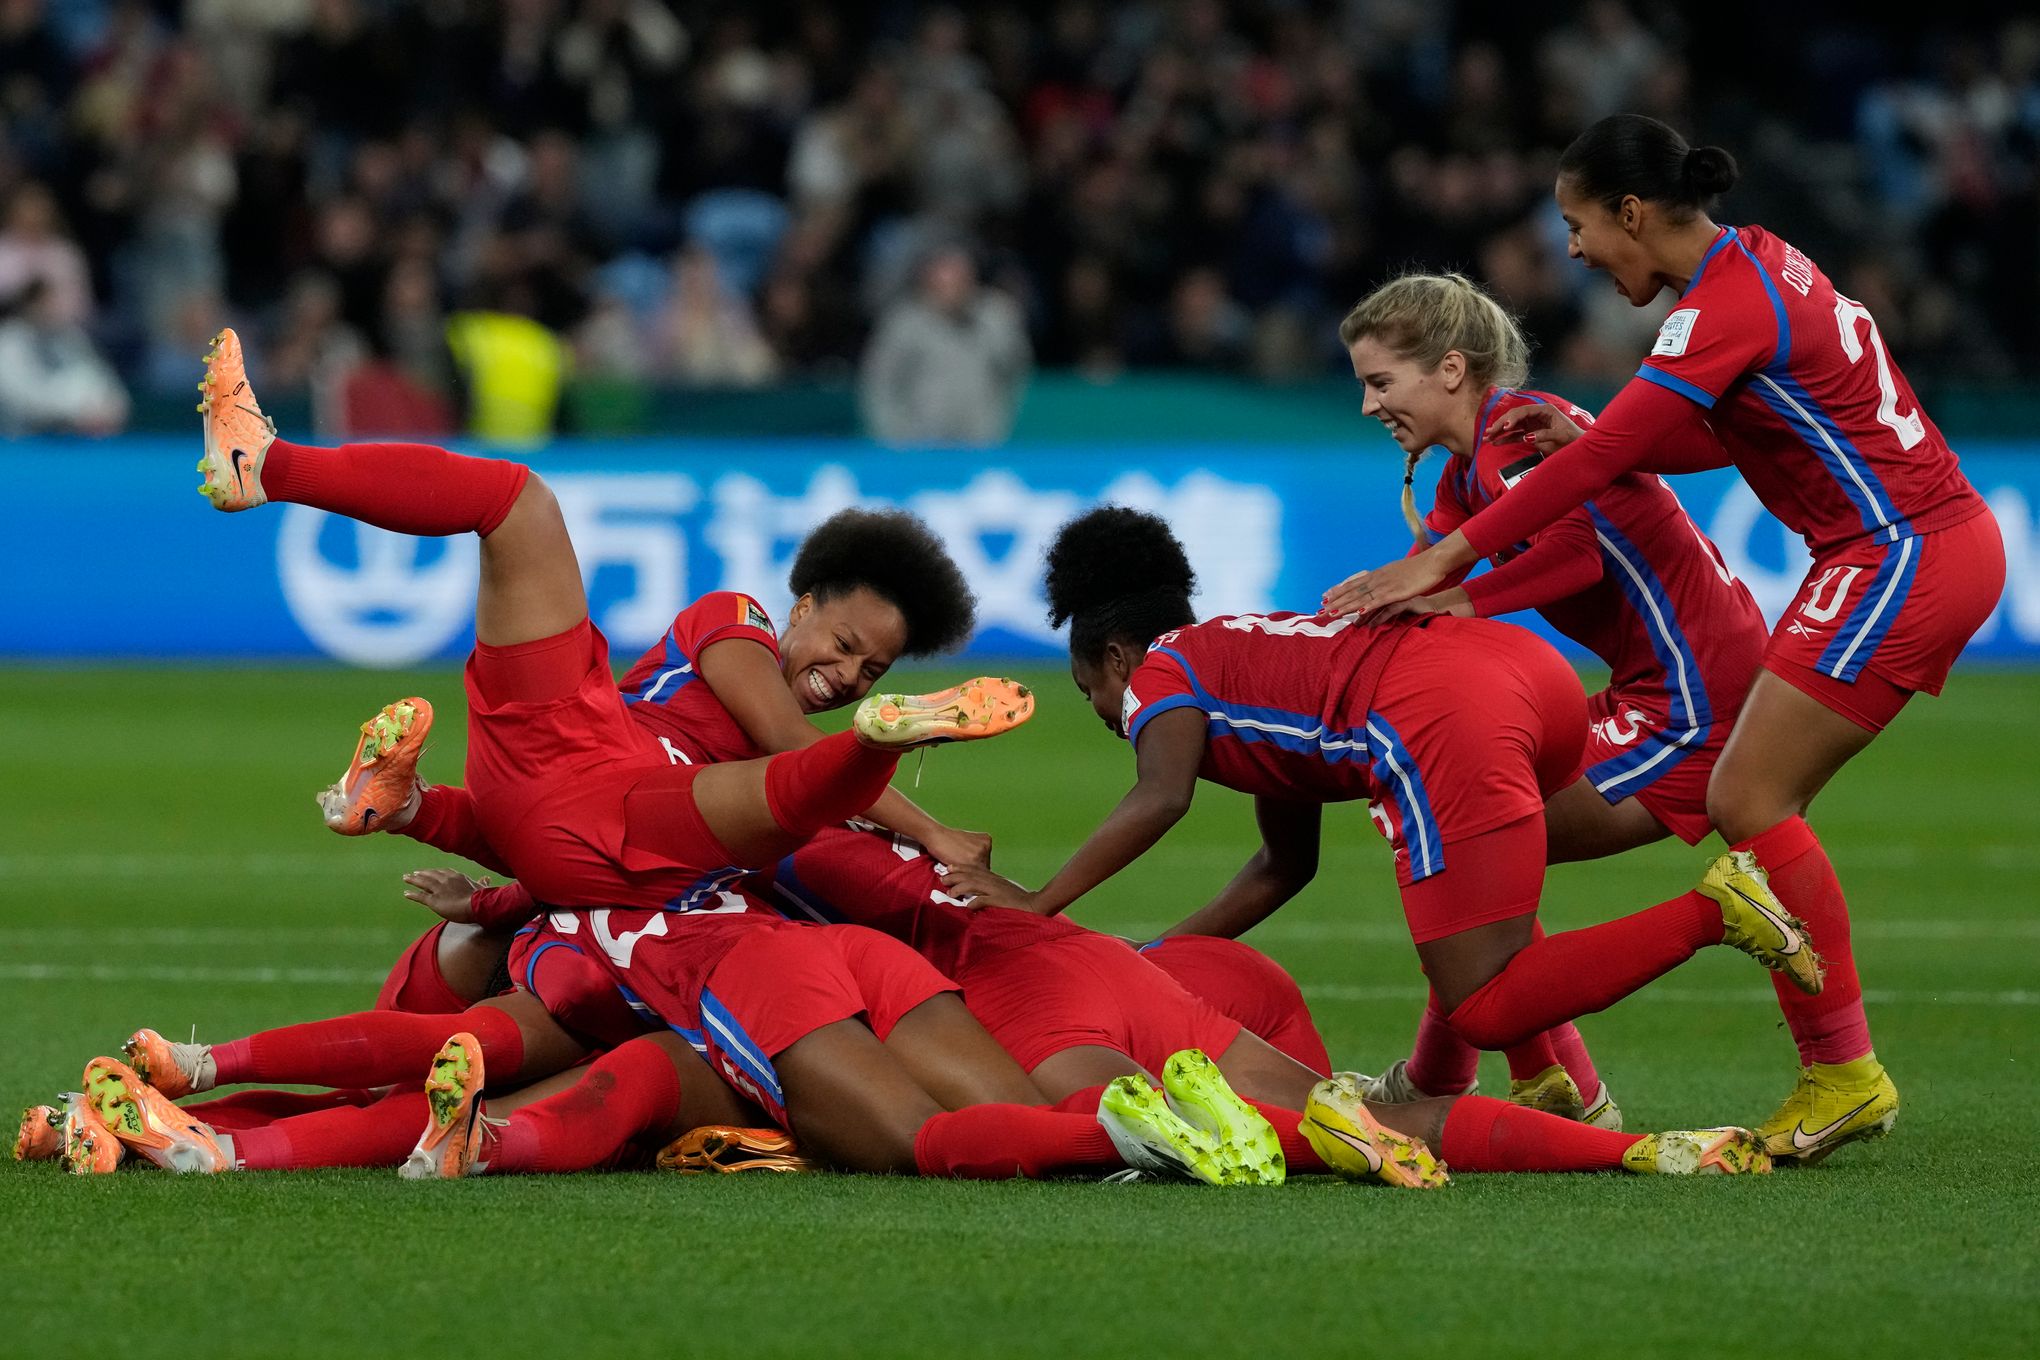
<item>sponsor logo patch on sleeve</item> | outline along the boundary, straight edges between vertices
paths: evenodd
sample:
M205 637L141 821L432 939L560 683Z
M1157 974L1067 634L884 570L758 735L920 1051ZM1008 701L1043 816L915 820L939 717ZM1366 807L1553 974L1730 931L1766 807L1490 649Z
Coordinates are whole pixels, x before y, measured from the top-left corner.
M1691 334L1700 312L1696 307L1672 311L1662 325L1651 351L1653 357L1663 356L1676 357L1686 353Z
M774 626L770 618L756 602L747 598L745 602L743 623L776 636Z

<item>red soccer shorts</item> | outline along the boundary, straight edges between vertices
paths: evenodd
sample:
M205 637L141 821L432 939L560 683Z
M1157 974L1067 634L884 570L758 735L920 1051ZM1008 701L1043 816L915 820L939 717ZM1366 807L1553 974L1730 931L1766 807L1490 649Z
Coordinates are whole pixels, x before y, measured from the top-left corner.
M1321 1075L1331 1075L1328 1051L1297 983L1275 960L1241 941L1209 936L1176 934L1139 946L1142 956L1176 980L1186 990L1233 1019L1274 1048Z
M1178 1049L1197 1047L1217 1059L1237 1038L1242 1025L1190 993L1121 939L1082 930L1017 948L974 951L958 977L968 1008L1023 1069L1031 1071L1052 1055L1079 1046L1104 1047L1128 1055L1154 1075Z
M438 958L438 947L446 922L440 921L411 943L400 956L378 993L374 1009L416 1014L437 1015L454 1014L466 1009L472 1003L454 992L443 977Z
M642 906L690 910L711 901L714 893L737 876L727 853L701 819L690 794L699 767L674 764L655 738L630 717L610 671L606 640L586 619L560 635L510 647L477 646L467 664L466 683L470 705L467 785L481 830L491 844L501 848L517 877L541 901L565 907Z
M956 990L956 985L902 942L863 927L779 922L780 929L749 932L713 967L699 993L697 1029L686 1036L700 1045L711 1064L735 1090L759 1104L781 1127L790 1127L778 1076L772 1060L799 1040L829 1024L862 1016L874 1034L883 1041L903 1016L935 996Z
M1545 801L1581 773L1587 725L1586 699L1577 676L1557 652L1527 631L1501 625L1480 630L1415 631L1401 646L1378 686L1368 718L1373 784L1372 819L1394 848L1398 881L1404 888L1448 871L1453 844L1542 813ZM1484 922L1480 903L1466 901L1467 922L1439 932L1448 933Z
M1668 697L1663 691L1639 687L1605 689L1589 696L1584 777L1611 803L1633 796L1660 823L1690 845L1699 844L1713 829L1706 811L1706 789L1713 769L1733 727L1735 712L1716 713L1704 739L1684 747L1671 744L1678 734L1689 729L1673 720ZM1639 768L1637 752L1648 749L1653 753L1642 759L1656 762L1648 768Z
M1880 731L1914 690L1938 695L1963 648L1995 609L2006 578L2003 540L1993 515L1985 508L1957 524L1893 542L1861 539L1817 557L1799 592L1773 630L1762 666L1870 731Z

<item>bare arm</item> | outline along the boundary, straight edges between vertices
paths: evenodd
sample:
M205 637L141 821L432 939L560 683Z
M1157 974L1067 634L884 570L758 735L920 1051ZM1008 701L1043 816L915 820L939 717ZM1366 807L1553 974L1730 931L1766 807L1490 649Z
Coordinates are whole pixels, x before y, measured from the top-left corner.
M1204 713L1188 707L1158 713L1139 731L1137 783L1048 884L1033 894L986 870L957 870L949 876L950 891L957 896L977 898L973 905L1003 905L1053 916L1137 859L1181 819L1191 805L1206 742Z
M1255 926L1297 894L1314 878L1319 862L1323 805L1312 803L1296 803L1257 797L1254 808L1263 843L1246 865L1210 903L1162 934L1196 934L1235 938Z

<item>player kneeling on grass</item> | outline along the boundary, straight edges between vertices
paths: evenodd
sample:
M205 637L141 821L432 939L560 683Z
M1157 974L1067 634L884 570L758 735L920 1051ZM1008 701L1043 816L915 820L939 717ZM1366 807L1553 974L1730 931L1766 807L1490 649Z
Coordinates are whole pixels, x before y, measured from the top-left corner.
M1545 868L1544 801L1576 778L1588 723L1579 678L1547 644L1505 624L1433 614L1371 629L1334 615L1229 616L1198 622L1189 604L1195 579L1181 546L1162 520L1127 508L1102 507L1064 526L1050 551L1047 587L1054 623L1071 623L1072 675L1100 718L1136 748L1137 784L1067 864L1037 893L980 868L953 869L950 891L984 904L1056 914L1141 855L1186 813L1201 779L1253 794L1264 845L1218 897L1175 929L1234 936L1279 908L1316 874L1323 804L1365 798L1393 846L1406 916L1424 968L1452 1030L1479 1049L1512 1050L1574 1018L1609 1006L1709 945L1731 944L1811 993L1822 986L1813 944L1765 888L1761 867L1743 851L1716 858L1695 890L1621 920L1542 938L1536 921Z

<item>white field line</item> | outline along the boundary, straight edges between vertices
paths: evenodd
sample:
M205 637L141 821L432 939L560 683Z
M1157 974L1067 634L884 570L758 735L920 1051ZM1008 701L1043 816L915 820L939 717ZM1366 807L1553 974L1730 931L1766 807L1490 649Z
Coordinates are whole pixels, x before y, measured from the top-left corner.
M1952 989L1948 990L1865 988L1864 1001L1871 1005L1930 1005L1987 1007L2040 1007L2040 990L2018 989L1998 991ZM1734 988L1700 989L1652 984L1632 994L1626 1001L1729 1006L1776 1003L1775 993L1769 989ZM1425 989L1413 986L1367 986L1332 983L1302 983L1302 991L1312 1001L1360 1002L1397 1001L1420 1006L1428 996Z
M312 968L226 968L153 965L10 963L0 965L0 979L27 982L172 983L203 985L277 985L337 984L372 986L384 981L388 969Z
M229 890L233 876L296 876L319 877L374 874L395 877L404 871L383 858L351 858L343 853L274 853L228 854L208 852L66 853L58 854L0 854L0 879L63 879L154 878L187 875L220 875L222 891ZM417 867L446 862L446 856L423 845L416 847Z
M317 984L374 985L387 975L381 969L312 968L222 968L143 965L0 963L0 979L31 982L167 983L206 985L298 985ZM1864 1000L1873 1005L1915 1004L1976 1007L2040 1007L2040 990L1974 990L1868 989ZM1632 999L1662 1003L1725 1006L1776 1003L1772 991L1748 988L1694 989L1658 985L1643 988ZM1305 983L1302 988L1308 998L1319 1001L1423 1003L1427 993L1423 988L1409 985L1359 985L1332 983Z
M1858 916L1852 923L1852 935L1858 939L1928 941L1937 940L2040 941L2040 918L1995 920L1979 919L1883 918ZM1407 926L1397 920L1284 922L1279 915L1257 927L1246 938L1249 943L1262 944L1282 942L1317 943L1408 943ZM1166 928L1167 923L1147 922L1138 931L1128 927L1125 932L1144 939ZM7 933L0 930L0 941Z

